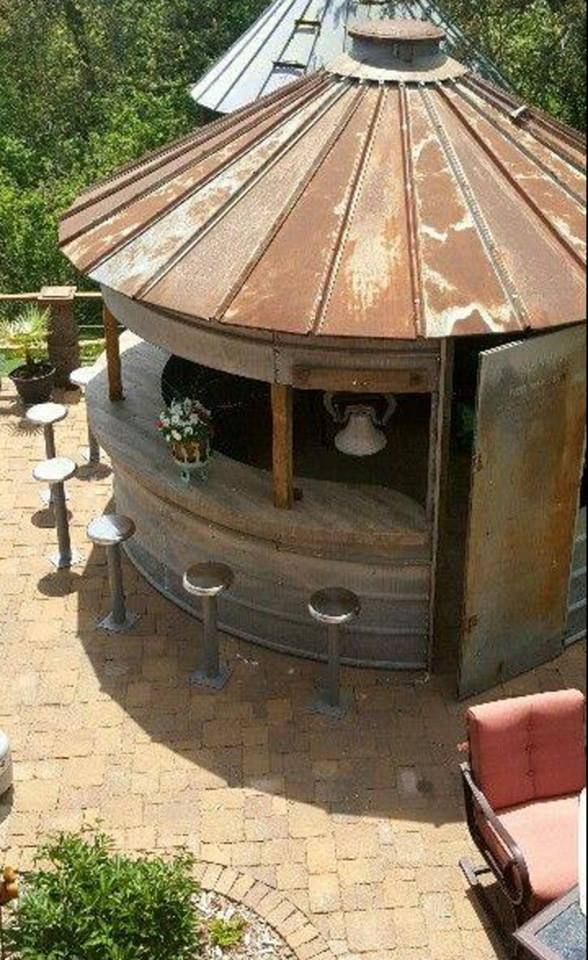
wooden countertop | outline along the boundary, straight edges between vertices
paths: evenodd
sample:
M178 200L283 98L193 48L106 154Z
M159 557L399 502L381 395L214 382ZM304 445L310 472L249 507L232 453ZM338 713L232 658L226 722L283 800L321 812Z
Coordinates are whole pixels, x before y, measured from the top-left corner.
M431 534L423 507L404 495L381 486L344 484L298 477L295 484L303 491L303 499L289 512L273 507L271 474L216 453L212 464L208 482L186 486L155 426L162 407L160 380L162 370L169 357L167 352L126 332L121 339L125 401L115 404L109 403L104 364L97 363L97 375L88 387L87 394L92 427L101 445L111 457L114 468L133 474L136 481L162 498L217 525L272 542L282 549L349 558L375 559L393 562L426 563L430 561Z

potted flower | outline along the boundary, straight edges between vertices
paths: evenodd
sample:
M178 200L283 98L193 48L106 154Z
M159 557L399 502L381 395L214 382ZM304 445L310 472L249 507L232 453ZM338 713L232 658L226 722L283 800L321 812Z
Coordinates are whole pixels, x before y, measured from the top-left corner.
M189 398L175 400L161 413L158 428L166 442L171 453L181 469L183 482L190 483L192 474L197 473L204 479L206 475L206 470L212 455L212 446L213 426L210 412L199 402Z
M27 406L47 402L51 396L55 379L55 368L47 358L46 336L49 319L49 312L41 309L36 305L30 304L14 319L0 320L0 346L19 358L24 358L24 363L8 374L15 386L20 397Z

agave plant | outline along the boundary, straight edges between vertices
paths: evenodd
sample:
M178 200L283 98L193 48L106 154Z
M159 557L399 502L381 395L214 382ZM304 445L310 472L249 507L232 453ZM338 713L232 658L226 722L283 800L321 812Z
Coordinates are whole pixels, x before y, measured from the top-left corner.
M24 359L24 365L29 376L33 376L36 365L46 357L46 339L49 320L49 311L40 308L34 304L28 304L15 319L0 318L0 348L11 352Z

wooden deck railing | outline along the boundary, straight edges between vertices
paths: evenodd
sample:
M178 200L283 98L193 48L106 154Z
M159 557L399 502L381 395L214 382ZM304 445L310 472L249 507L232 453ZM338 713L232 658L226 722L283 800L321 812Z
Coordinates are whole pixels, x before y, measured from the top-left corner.
M0 308L4 305L36 303L50 311L51 319L48 340L48 348L49 356L56 369L56 384L65 387L69 382L69 374L81 364L81 347L84 342L82 335L83 331L100 331L100 325L79 325L76 318L75 304L81 301L96 301L102 303L102 330L107 359L110 399L115 402L123 399L121 364L119 344L119 328L116 319L107 308L100 291L82 291L73 286L45 286L40 291L19 293L0 293Z

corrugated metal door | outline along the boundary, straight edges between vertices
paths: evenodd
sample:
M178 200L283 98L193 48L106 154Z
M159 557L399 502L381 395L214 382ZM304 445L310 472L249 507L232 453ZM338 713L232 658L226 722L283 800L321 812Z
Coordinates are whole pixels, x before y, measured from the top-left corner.
M585 371L586 328L575 327L481 353L478 388L476 434L471 493L459 686L462 697L477 694L556 656L561 651L566 626L572 556L585 437L586 376Z
M586 613L587 609L587 535L587 511L584 506L579 513L576 528L568 609L568 618L566 627L565 644L569 646L585 638L587 631Z

